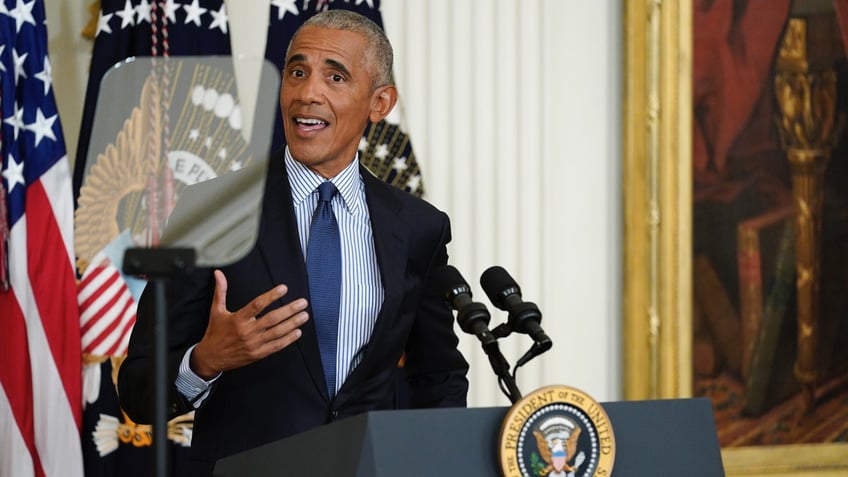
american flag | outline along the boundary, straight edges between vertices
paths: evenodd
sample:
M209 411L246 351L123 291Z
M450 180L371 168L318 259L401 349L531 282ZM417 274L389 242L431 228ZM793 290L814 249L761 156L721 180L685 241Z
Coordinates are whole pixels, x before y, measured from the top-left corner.
M0 476L83 476L82 456L79 438L81 422L81 366L79 317L77 308L72 243L73 200L69 166L52 89L51 65L48 59L44 6L42 0L2 0L0 4L0 89L2 177L0 195L0 233L4 232L0 256L8 287L0 287L0 431Z

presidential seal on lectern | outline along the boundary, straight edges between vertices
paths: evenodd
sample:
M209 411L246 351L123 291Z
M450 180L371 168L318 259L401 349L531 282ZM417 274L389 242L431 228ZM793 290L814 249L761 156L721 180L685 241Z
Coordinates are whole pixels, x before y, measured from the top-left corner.
M499 439L499 462L504 477L574 477L611 476L615 454L615 441L612 426L602 406L584 392L568 386L548 386L540 389L515 402L506 415L502 424Z

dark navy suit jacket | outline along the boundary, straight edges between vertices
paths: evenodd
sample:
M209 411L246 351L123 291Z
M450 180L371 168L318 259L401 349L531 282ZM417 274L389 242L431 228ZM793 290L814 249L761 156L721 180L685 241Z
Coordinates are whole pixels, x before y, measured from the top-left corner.
M452 315L440 291L428 286L430 272L447 262L446 245L451 238L448 216L420 199L383 182L360 166L370 213L376 252L386 296L362 361L343 384L334 399L330 400L325 385L314 324L310 319L302 328L303 336L291 346L251 365L224 373L212 387L208 398L196 412L189 470L190 475L209 474L217 459L358 413L398 407L396 396L397 372L403 372L408 376L410 407L450 407L466 405L468 365L458 350ZM286 284L289 292L271 308L308 296L306 273L282 151L271 157L257 245L244 259L222 269L228 280L227 309L236 310L277 284ZM200 340L206 328L215 283L210 269L200 269L170 282L168 289L169 339L169 383L173 383L185 351ZM142 297L127 357L120 370L118 385L121 405L132 420L142 423L150 422L153 385L151 381L153 301L147 290ZM175 416L193 409L172 384L169 410ZM403 371L395 365L405 351L406 357Z

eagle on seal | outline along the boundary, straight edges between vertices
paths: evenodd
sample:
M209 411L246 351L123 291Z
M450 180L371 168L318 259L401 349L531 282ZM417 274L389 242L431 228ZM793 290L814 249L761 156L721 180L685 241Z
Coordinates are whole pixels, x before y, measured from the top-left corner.
M567 463L576 456L578 438L581 432L580 428L576 427L566 437L562 433L556 432L546 438L545 434L539 430L534 430L533 435L535 436L540 455L547 466L539 472L539 475L546 476L554 472L558 475L563 472L572 472L576 470L576 466L572 466Z

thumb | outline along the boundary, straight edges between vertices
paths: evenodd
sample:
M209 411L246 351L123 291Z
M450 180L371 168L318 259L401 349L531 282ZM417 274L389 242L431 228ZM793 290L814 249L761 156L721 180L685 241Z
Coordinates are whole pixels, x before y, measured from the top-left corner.
M227 288L227 281L225 276L221 270L216 269L213 273L215 280L215 288L212 301L212 309L218 311L227 312L226 298Z

